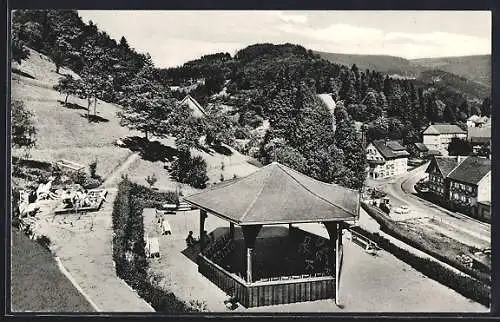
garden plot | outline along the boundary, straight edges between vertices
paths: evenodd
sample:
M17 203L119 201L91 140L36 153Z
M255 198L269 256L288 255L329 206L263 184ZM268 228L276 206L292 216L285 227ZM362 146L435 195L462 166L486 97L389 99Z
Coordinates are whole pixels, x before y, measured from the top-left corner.
M423 246L433 250L449 258L456 258L456 256L464 254L473 254L477 249L468 245L459 242L455 239L452 236L450 227L443 228L438 222L438 221L431 218L423 218L397 223L401 228L414 235L419 237L419 241ZM478 247L482 247L479 244Z
M428 234L431 236L444 236L458 243L458 239L462 241L466 238L468 247L472 246L480 249L485 248L491 248L491 242L487 242L482 239L476 238L467 234L466 237L463 231L455 228L451 225L446 222L441 221L441 219L429 218L416 218L418 219L409 220L405 222L405 224L413 226L421 230L426 234ZM465 244L459 243L463 245Z

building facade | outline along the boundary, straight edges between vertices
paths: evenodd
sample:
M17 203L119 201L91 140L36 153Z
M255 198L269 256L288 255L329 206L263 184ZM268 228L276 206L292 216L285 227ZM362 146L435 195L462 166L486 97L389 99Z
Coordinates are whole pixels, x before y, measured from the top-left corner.
M453 138L457 138L465 140L467 139L467 132L462 129L456 125L448 124L433 124L428 127L423 133L423 142L429 150L435 150L439 151L443 155L448 155L448 147L450 143Z
M374 140L366 147L367 155L367 159L369 166L368 172L370 177L374 179L380 179L387 178L408 172L407 171L408 159L409 154L399 142L387 140Z
M447 178L448 174L458 165L459 161L458 157L449 157L435 156L431 161L426 171L428 174L429 189L432 194L439 199L443 200L443 198L446 199L449 193Z
M437 157L433 158L426 171L429 175L429 189L434 198L450 207L451 209L456 210L478 217L485 217L484 204L489 204L491 201L491 161L486 158L472 156L470 157Z

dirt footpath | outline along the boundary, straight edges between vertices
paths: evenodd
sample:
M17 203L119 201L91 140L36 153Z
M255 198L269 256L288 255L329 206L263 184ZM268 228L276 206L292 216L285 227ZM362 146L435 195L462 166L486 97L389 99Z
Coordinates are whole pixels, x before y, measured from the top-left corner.
M62 264L82 290L93 302L101 312L154 312L153 308L141 298L122 280L116 276L114 264L112 257L112 212L113 202L116 195L116 189L109 189L108 195L100 211L80 216L75 214L59 215L52 221L53 215L47 215L41 221L41 232L51 239L55 255L59 257Z

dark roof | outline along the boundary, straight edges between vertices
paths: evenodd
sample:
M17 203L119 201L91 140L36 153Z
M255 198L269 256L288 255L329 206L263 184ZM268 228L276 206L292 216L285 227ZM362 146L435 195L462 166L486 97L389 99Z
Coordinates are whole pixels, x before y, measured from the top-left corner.
M381 165L387 163L383 160L371 159L367 159L367 162L370 164Z
M263 224L271 224L307 222L338 221L354 220L359 215L360 196L359 192L338 185L324 183L311 178L279 163L272 163L243 178L236 179L231 184L218 185L211 189L184 198L185 201L209 212L240 225Z
M448 178L465 183L474 184L478 184L480 180L488 174L491 170L491 160L484 158L474 156L470 156L461 162L448 176Z
M429 150L425 144L420 142L416 142L415 144L414 142L415 147L420 151L422 152L426 152L429 151Z
M470 140L471 143L485 144L490 142L491 140L491 138L489 137L472 137Z
M435 135L442 134L466 134L467 132L463 130L458 126L453 124L435 124L428 126L426 130L423 133L424 135L429 134L437 134Z
M402 157L406 157L410 155L409 154L405 149L399 142L391 140L385 141L387 140L375 140L371 142L375 147L385 159L394 159Z
M485 142L490 140L491 138L491 127L470 127L469 129L468 127L468 132L467 139L472 142Z
M458 165L458 161L456 157L435 156L430 164L426 170L427 173L429 173L432 166L436 166L438 168L441 173L443 177L447 177L452 170Z

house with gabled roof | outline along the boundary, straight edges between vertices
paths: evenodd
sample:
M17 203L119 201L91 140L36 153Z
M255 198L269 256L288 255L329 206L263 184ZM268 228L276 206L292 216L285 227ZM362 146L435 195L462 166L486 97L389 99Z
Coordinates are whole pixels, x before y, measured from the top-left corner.
M406 150L404 146L397 141L393 140L374 140L366 147L367 155L367 159L369 167L368 172L370 177L374 179L379 179L386 178L407 172L407 166L409 153Z
M435 156L431 161L425 172L428 173L429 190L433 194L438 197L447 199L448 193L447 176L459 163L460 158L455 157L451 157Z
M485 158L474 156L465 157L459 156L457 157L434 157L426 170L429 175L429 187L430 193L434 195L436 200L444 201L446 205L455 210L482 217L479 219L485 219L489 220L489 213L484 211L482 205L491 203L491 160Z
M490 145L491 147L491 127L469 127L467 133L467 139L473 147L474 152L480 151L481 147Z
M195 117L205 117L207 114L205 110L191 95L187 94L182 101L178 102L180 106L185 106L191 109L192 111L192 115Z
M486 202L491 201L491 160L485 158L474 156L466 158L460 163L448 174L449 186L448 199L452 208L468 212L475 213L478 202Z
M462 130L459 126L452 124L432 124L427 127L423 133L423 142L429 150L435 150L439 151L443 155L448 155L448 147L453 138L457 138L465 140L467 139L467 131Z

